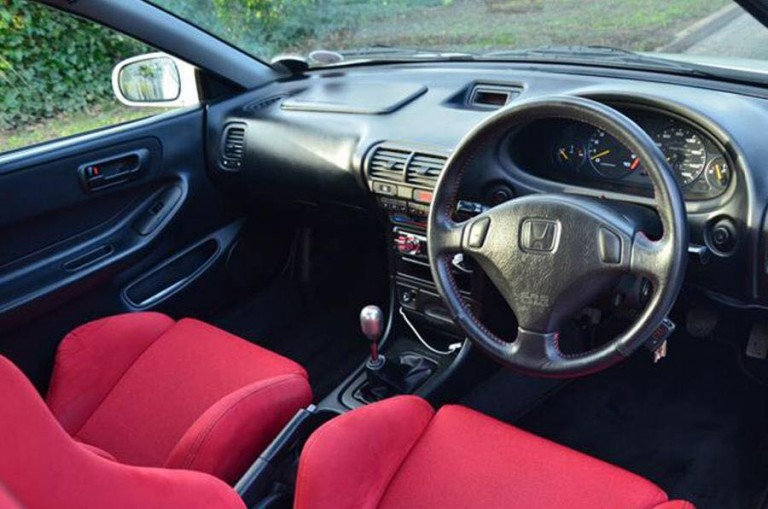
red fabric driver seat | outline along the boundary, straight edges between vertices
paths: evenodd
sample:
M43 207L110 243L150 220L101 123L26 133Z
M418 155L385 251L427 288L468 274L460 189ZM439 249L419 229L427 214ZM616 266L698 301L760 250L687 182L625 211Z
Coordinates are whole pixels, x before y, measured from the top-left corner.
M398 509L421 508L594 509L694 509L689 502L669 501L665 493L649 481L616 467L554 443L460 406L445 406L436 413L424 400L410 396L400 396L361 408L329 421L312 435L304 448L300 461L294 509Z
M59 346L47 399L48 406L63 428L84 448L104 458L128 465L196 470L211 474L231 484L235 482L296 412L311 402L311 392L305 370L296 363L219 329L196 320L184 319L177 322L160 313L134 313L109 317L91 322L72 331ZM7 457L6 448L1 448L0 454Z

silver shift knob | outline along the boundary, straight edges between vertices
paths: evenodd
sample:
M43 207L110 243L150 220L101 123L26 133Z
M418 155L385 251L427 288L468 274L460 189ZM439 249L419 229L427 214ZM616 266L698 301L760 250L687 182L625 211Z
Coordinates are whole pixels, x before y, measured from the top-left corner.
M384 316L382 310L378 306L372 305L368 305L361 310L360 317L361 330L366 337L373 343L377 343L383 334L383 330Z

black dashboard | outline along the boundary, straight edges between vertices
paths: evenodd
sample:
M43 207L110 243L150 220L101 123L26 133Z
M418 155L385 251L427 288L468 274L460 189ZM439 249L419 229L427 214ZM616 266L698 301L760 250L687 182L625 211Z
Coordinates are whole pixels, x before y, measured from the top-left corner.
M768 302L768 234L764 218L768 197L768 173L761 168L768 155L764 134L768 125L768 92L748 86L713 83L703 79L666 76L645 72L629 72L544 65L442 62L437 63L367 66L314 71L299 77L287 79L208 107L208 162L220 184L250 204L291 201L303 207L347 207L380 215L396 239L405 232L416 236L399 241L410 249L423 232L431 191L451 151L472 128L502 105L554 94L577 95L599 101L620 110L640 125L662 149L686 199L691 245L706 256L692 256L688 268L688 284L719 297L741 303ZM652 189L640 161L603 132L570 121L539 121L499 135L494 147L467 170L459 192L466 214L524 194L547 192L568 193L611 199L651 209L655 206ZM429 279L428 266L422 278Z

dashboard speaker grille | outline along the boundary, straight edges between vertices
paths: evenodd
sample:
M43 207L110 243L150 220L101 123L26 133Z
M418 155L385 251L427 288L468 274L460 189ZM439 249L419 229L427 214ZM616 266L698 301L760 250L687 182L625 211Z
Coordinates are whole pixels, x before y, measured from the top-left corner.
M277 95L261 99L259 99L247 104L243 109L246 111L251 112L260 110L279 102L287 96L284 94L282 95Z

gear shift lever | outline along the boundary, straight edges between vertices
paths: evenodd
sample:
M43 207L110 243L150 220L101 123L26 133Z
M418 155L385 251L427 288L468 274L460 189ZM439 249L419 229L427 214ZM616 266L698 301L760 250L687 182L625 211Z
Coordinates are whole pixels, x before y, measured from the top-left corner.
M408 352L393 356L392 360L388 360L378 352L378 343L384 333L384 314L378 306L370 305L363 308L360 314L360 320L362 332L370 342L370 357L366 363L366 374L367 384L363 385L360 391L362 399L367 402L377 401L396 394L411 393L428 379L434 372L437 366L435 362L431 361L420 355Z
M383 333L383 312L378 306L372 305L368 305L361 310L360 317L360 322L362 331L370 343L370 358L367 363L368 369L378 369L382 367L385 361L384 356L379 354L378 349L378 343Z

